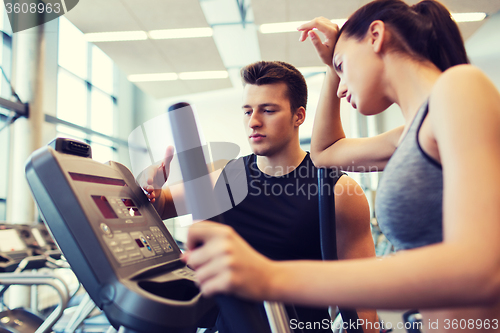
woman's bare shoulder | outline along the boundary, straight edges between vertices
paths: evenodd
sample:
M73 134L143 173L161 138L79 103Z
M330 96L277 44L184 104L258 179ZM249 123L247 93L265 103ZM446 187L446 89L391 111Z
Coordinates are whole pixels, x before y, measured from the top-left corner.
M474 65L466 64L460 65L454 66L448 69L441 74L435 84L432 90L432 95L439 95L439 93L447 93L451 90L459 89L456 94L460 93L463 89L467 90L474 89L476 84L495 86L483 71Z
M494 84L482 70L472 65L458 65L450 68L441 74L432 89L430 97L429 106L435 112L452 112L456 115L460 110L469 111L485 105L482 104L487 104L491 105L500 102L500 94Z

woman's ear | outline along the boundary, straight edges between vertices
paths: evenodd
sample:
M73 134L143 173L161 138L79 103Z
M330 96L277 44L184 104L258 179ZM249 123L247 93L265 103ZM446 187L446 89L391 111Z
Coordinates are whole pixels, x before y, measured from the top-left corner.
M369 28L368 31L368 37L371 44L373 46L374 52L379 53L382 49L384 41L386 37L387 30L385 29L385 25L384 21L376 20L371 23Z

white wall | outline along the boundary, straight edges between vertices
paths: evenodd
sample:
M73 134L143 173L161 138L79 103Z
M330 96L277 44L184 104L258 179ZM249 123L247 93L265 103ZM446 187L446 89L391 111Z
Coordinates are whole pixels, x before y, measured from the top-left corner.
M490 17L467 41L465 44L468 55L471 63L483 70L493 82L500 91L500 11Z

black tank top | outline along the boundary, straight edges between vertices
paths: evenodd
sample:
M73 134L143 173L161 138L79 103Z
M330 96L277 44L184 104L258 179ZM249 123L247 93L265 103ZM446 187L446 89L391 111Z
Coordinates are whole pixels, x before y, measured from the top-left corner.
M267 175L258 168L255 154L242 157L245 166L246 176L241 172L237 174L247 178L248 193L244 200L223 214L224 223L231 226L255 249L267 257L274 260L321 260L318 201L317 169L313 164L308 153L299 166L290 172L278 177ZM320 326L321 322L330 324L330 318L326 308L320 309L295 306L300 322L316 324L317 329L309 330L303 332L332 332L324 326ZM237 161L229 162L225 169L226 174L236 174L230 170L238 165ZM220 177L216 185L216 190L222 190L221 186L226 187L225 177ZM218 327L220 331L226 333L231 331L222 329L218 321Z

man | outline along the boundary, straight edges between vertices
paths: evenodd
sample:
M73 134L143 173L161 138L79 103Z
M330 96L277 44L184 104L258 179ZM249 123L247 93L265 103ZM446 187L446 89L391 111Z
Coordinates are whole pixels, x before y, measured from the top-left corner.
M222 215L224 223L230 226L260 253L274 260L321 260L318 203L317 170L312 163L308 153L301 149L299 141L299 128L305 119L307 96L307 86L302 74L293 66L283 62L268 62L262 61L246 66L241 72L244 83L243 110L243 120L246 132L253 154L228 163L224 169L225 174L233 174L238 165L243 164L248 185L248 193L244 200ZM375 252L369 224L370 217L368 204L362 190L354 180L345 175L339 175L335 188L335 204L338 254L339 260L374 256ZM332 332L322 324L331 321L327 310L295 306L297 320L293 326L303 328L303 332ZM156 172L156 177L151 176L145 189L161 216L165 218L174 214L170 204L171 196L167 188L154 192L154 177L163 180L163 167L168 166L173 153L169 150L166 160ZM221 333L234 332L235 328L228 318L219 317L217 327ZM375 311L357 311L360 318L372 322L376 321ZM227 176L219 177L215 186L215 193L226 186Z

